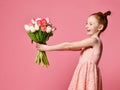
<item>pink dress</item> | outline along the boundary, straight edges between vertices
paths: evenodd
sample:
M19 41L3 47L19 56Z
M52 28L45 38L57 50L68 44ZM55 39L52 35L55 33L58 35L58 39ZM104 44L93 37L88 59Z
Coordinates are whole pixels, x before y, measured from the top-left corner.
M68 90L102 90L102 81L99 66L98 68L98 63L101 56L102 46L103 45L99 45L99 47L95 48L90 47L90 48L83 49L81 53L80 59L78 64L73 75L73 77L70 83Z

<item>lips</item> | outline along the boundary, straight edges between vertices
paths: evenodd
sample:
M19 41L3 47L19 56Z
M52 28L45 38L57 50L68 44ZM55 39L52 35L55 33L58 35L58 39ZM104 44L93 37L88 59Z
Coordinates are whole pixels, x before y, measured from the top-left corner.
M92 31L88 29L87 29L88 32Z

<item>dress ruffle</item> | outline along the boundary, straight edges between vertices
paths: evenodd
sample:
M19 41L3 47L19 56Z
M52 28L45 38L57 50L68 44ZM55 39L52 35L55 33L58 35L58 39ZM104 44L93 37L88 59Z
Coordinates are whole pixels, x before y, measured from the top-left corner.
M102 90L102 81L99 67L92 61L87 61L83 63L79 63L75 70L73 77L69 86L68 90Z

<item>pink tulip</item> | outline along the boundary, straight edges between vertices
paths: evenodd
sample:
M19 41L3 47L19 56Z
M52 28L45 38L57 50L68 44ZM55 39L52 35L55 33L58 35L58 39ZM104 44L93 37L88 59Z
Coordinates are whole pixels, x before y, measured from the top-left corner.
M44 24L42 27L41 25L41 29L44 33L46 30L46 26Z
M36 23L37 21L37 25L41 26L41 20L37 20Z
M41 22L42 27L43 26L47 25L47 23L46 19L42 19Z
M47 21L45 22L50 23L50 21L48 17L44 19Z

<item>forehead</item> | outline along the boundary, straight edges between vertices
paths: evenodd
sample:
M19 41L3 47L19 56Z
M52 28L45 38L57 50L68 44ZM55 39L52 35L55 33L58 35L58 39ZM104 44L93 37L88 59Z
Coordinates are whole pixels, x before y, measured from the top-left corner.
M93 16L89 16L87 20L89 22L97 22L98 24L98 20L95 15L91 15Z

